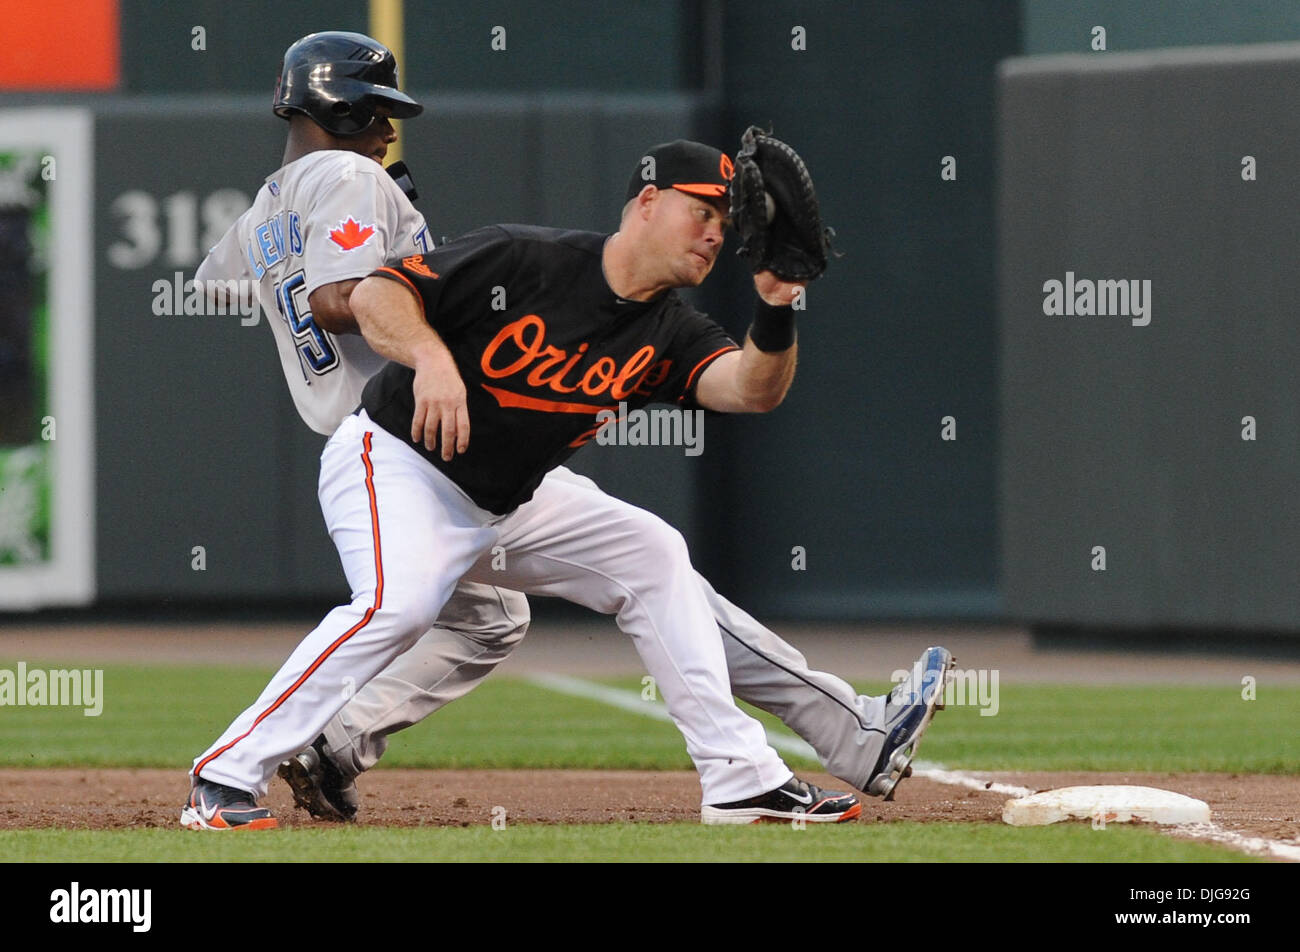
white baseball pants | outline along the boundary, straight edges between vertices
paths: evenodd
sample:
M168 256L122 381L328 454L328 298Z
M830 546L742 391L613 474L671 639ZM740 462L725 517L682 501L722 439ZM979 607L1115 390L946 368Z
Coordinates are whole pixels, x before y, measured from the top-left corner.
M656 516L606 495L556 480L545 481L530 501L502 517L479 508L452 482L405 443L359 414L342 422L322 453L319 493L322 509L352 590L352 603L334 609L296 648L259 697L195 763L194 774L263 796L278 764L311 743L349 698L416 642L438 618L458 581L482 560L485 572L498 545L506 551L506 568L490 573L495 584L531 594L559 596L615 617L654 679L698 769L705 804L743 799L780 787L792 774L766 742L761 725L737 708L732 698L720 632L679 533Z

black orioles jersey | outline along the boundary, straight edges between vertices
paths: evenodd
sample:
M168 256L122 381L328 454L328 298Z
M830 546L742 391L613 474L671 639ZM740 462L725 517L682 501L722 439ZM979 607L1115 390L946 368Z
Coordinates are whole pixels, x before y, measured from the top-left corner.
M466 387L471 434L468 450L446 463L438 452L410 442L414 370L389 362L364 388L362 406L375 423L406 442L460 486L479 507L503 515L529 499L545 475L596 435L598 413L687 400L705 366L737 346L722 328L670 291L647 303L621 299L607 286L602 267L602 250L608 235L519 225L495 225L476 230L423 255L407 257L373 274L409 285L423 303L425 317L449 347Z

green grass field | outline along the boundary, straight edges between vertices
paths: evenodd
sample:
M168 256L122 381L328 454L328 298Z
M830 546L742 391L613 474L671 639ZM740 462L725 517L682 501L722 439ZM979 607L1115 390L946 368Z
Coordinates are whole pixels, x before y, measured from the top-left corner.
M1152 687L1003 685L997 716L981 716L976 707L949 707L942 715L942 728L926 736L925 759L956 768L1015 770L1099 770L1300 773L1300 688L1263 688L1255 701L1243 701L1238 689L1183 686ZM683 741L674 727L592 701L564 696L523 681L500 678L486 681L469 695L414 728L396 736L382 767L691 769ZM121 666L104 668L104 710L99 717L85 717L79 708L0 708L0 766L115 766L160 767L187 765L264 686L270 672L262 668L166 667ZM609 682L639 693L638 680ZM885 684L859 684L859 690L881 692ZM786 732L776 719L760 713L765 724ZM48 666L29 660L28 669Z
M895 861L905 841L907 856L918 860L1208 862L1246 859L1223 848L1180 841L1146 829L1091 830L1086 824L1020 830L993 824L899 823L827 829L715 829L692 824L631 824L450 829L306 828L232 837L198 836L177 830L91 832L47 830L0 832L0 858L11 861L350 860L554 859L703 860L799 859ZM953 768L1015 770L1205 771L1292 774L1300 772L1300 688L1260 688L1258 700L1244 701L1236 687L1114 687L1003 685L997 716L985 717L974 707L949 707L926 740L923 758ZM0 708L0 767L85 766L172 767L180 773L259 691L270 672L260 668L118 666L105 668L103 714L87 718L79 708ZM691 769L682 739L673 726L589 700L570 697L522 680L491 679L466 698L395 738L382 767ZM630 678L614 686L638 692L641 684ZM817 765L787 758L795 769ZM886 685L864 683L863 690L881 691Z
M0 832L0 856L15 862L110 862L126 859L137 862L470 862L498 860L520 862L628 861L633 862L1118 862L1250 862L1248 857L1222 848L1172 839L1152 830L1111 826L1099 832L1084 824L1031 828L949 823L845 824L831 828L808 826L799 832L783 825L744 827L707 827L697 824L617 824L558 826L510 826L497 832L489 827L393 829L373 828L317 828L223 835L203 835L184 830Z

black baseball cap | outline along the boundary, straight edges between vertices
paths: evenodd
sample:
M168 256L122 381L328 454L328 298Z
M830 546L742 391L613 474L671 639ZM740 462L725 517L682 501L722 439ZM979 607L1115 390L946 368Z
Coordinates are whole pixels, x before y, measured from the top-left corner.
M704 198L720 198L726 194L728 184L734 172L733 162L726 154L710 146L697 142L681 139L658 145L647 151L638 162L629 182L626 200L632 200L647 184L662 189L671 188Z

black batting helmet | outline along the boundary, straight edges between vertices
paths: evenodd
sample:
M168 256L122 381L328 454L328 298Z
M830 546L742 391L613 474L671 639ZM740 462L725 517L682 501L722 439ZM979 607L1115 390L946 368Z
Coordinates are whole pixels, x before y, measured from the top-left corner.
M338 136L354 135L367 129L374 120L376 107L386 106L394 118L414 117L422 112L422 105L397 89L397 63L391 51L375 40L359 33L333 31L310 34L292 44L285 54L273 102L275 114L286 119L294 112L305 114L327 131Z

